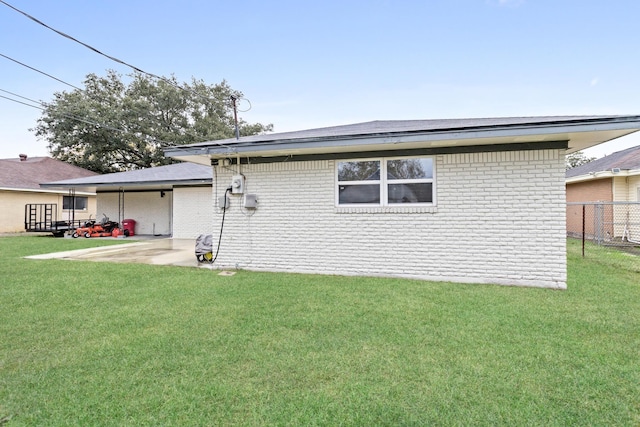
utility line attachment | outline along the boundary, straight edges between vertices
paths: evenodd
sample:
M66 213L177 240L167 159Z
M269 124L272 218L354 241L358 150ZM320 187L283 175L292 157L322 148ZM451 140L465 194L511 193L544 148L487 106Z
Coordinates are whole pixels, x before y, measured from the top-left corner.
M237 103L236 105L237 98L235 95L231 95L230 98L232 102L232 105L234 113L235 134L236 139L239 139L239 131L237 113Z

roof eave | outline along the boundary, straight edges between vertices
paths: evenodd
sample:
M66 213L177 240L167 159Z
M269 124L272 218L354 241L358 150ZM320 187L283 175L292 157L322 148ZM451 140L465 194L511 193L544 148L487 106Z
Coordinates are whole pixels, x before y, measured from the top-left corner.
M94 190L106 188L125 188L130 187L169 188L177 186L204 185L211 185L213 179L191 179L187 180L174 180L152 181L126 182L122 182L102 183L98 182L76 183L51 183L39 184L44 188L64 188L68 189L75 188L94 189Z
M593 172L572 177L566 179L565 182L568 184L582 182L599 179L612 178L626 177L633 176L640 176L640 169L626 170L623 169L618 171L610 170L603 171Z
M207 159L218 159L237 156L270 156L277 154L316 152L330 152L348 147L354 150L386 150L390 148L400 148L421 142L426 146L455 146L492 144L501 139L505 143L535 142L555 135L557 139L563 139L561 135L602 132L604 139L597 138L583 141L575 146L570 145L568 152L580 150L640 130L640 117L633 118L598 120L564 123L544 123L536 124L495 126L476 128L404 132L395 132L361 135L344 135L338 136L267 140L258 142L241 140L237 143L225 145L214 141L207 145L165 148L165 156L205 164Z
M45 189L25 188L4 187L0 187L0 191L12 191L21 192L38 193L55 194L68 195L68 189L58 187L54 187ZM95 192L87 191L89 192L77 193L75 195L90 196L95 196Z

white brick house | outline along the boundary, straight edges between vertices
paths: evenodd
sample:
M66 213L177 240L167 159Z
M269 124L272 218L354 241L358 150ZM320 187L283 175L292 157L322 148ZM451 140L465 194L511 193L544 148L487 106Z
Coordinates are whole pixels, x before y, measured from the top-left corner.
M219 234L224 213L224 227L216 265L225 268L348 275L392 276L445 281L566 288L564 155L640 130L640 116L558 117L374 122L329 128L209 142L167 149L166 156L213 166L213 192L208 233ZM192 238L197 231L202 232L201 212L192 218L175 218L174 238ZM231 194L229 208L222 210L220 200L235 177L243 177L243 194ZM256 195L257 209L246 207L245 195ZM203 193L197 195L202 202L207 200Z

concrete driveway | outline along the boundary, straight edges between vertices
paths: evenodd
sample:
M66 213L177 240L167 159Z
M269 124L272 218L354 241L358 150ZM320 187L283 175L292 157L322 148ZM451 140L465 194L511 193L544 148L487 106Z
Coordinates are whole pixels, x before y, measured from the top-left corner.
M213 268L210 264L201 264L197 262L195 255L195 239L180 239L163 238L159 239L137 240L131 243L47 254L27 256L28 259L56 259L79 260L103 262L138 263L161 265L172 265L179 266Z

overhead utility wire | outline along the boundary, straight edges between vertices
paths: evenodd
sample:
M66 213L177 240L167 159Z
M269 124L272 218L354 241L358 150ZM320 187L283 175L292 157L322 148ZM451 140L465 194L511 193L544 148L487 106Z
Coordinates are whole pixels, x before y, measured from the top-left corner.
M192 89L187 89L182 86L175 83L171 80L161 76L145 71L140 68L112 56L104 53L96 48L73 37L48 25L27 13L17 8L3 0L0 0L0 3L10 8L42 26L99 54L113 61L129 67L138 72L163 81L166 83L183 91L189 92L210 103L210 99ZM82 89L28 66L12 59L4 55L0 54L4 57L43 74L63 83L82 91ZM235 151L233 148L218 142L213 141L218 145L228 149L231 151ZM251 110L251 104L249 100L245 98L241 98L246 100L249 104L249 108L245 111Z
M33 105L20 101L4 96L0 96L2 98L24 105L43 111L45 111L46 103L39 101L2 89L0 91L1 91L9 94L29 101L42 106L42 107ZM66 113L61 113L64 117L109 130L112 130L124 133L130 133L130 132L99 123L90 121L77 116ZM83 92L86 92L84 90L42 71L0 53L0 56L10 60L53 79ZM151 137L153 140L165 145L171 146L176 144L171 143Z
M193 90L185 88L175 83L170 79L145 71L140 68L126 62L115 57L104 53L98 49L71 36L48 25L27 13L15 7L3 0L0 0L1 3L42 26L95 52L113 61L131 68L138 72L163 81L168 84L181 90L192 93L208 102L211 102L208 98Z
M39 107L17 100L1 95L0 94L0 98L3 98L14 102L28 106L34 108L42 110L44 110L43 108Z
M71 36L48 25L34 17L23 11L2 0L0 0L0 4L1 3L48 29L87 48L111 60L119 63L129 67L144 74L146 74L162 80L169 80L167 79L147 72L126 62L102 52L96 48L81 41Z
M33 102L37 104L44 105L44 103L20 95L3 89L0 89L0 91L4 92L17 97ZM33 106L36 108L40 108L41 107L37 107ZM9 99L11 98L6 98L6 97L4 98Z
M0 56L1 56L20 65L30 69L44 75L64 84L74 88L83 91L80 88L72 84L66 82L62 80L44 72L35 68L25 64L17 60L5 55L1 53L0 52Z
M131 131L129 131L92 121L67 113L62 112L61 115L67 118L81 122L87 124L95 126L98 128L115 131L126 134L131 134ZM46 104L42 102L37 101L3 89L0 89L1 92L5 92L17 97L22 98L35 103L42 105L43 107L32 105L6 96L0 95L0 98L2 98L40 110L45 111ZM174 143L163 141L153 137L147 136L152 140L164 145L169 146L175 145Z
M33 105L6 96L0 95L1 98L27 106L44 111L48 105L46 103L29 98L0 88L0 92L6 93L16 97L21 98L42 106ZM131 134L131 131L116 128L100 123L92 121L67 113L62 112L61 115L64 117L101 128L115 131L127 134ZM176 148L180 148L175 143L164 141L148 135L145 135L150 139L159 143L165 146L170 146ZM231 150L231 147L218 143L220 145Z

